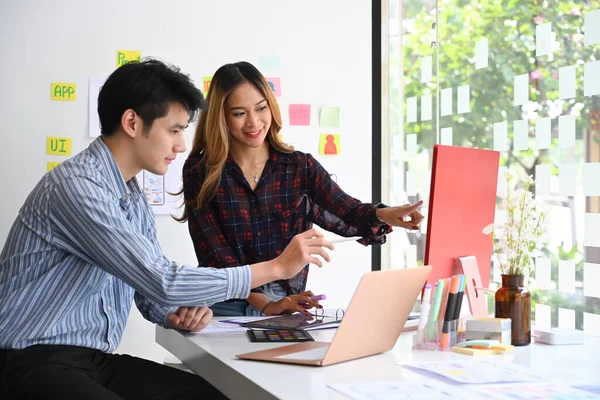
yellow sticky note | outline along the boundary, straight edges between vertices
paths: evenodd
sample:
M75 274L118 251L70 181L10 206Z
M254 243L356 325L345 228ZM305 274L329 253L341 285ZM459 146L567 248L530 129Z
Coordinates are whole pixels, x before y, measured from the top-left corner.
M203 77L203 93L206 98L212 79L212 76L205 76L207 77Z
M46 153L50 155L54 155L67 156L71 155L72 147L72 138L51 137L47 137Z
M60 162L47 162L47 172L51 171L54 168L60 164Z
M60 101L76 101L76 83L51 82L51 100Z
M320 134L319 153L322 155L339 155L341 151L340 146L340 134Z
M320 115L320 127L334 128L338 128L340 124L340 107L322 107Z
M119 67L132 61L141 61L141 51L135 50L118 50L116 56L116 66Z

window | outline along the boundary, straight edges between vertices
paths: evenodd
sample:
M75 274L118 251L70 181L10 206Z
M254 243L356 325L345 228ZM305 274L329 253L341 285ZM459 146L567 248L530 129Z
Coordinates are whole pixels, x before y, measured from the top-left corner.
M600 333L600 60L600 2L589 0L548 0L544 2L515 0L449 0L429 1L387 0L387 34L383 35L388 45L388 129L383 131L390 146L382 167L390 178L383 181L384 203L401 204L406 201L428 200L432 149L435 143L501 150L501 166L515 168L536 178L536 196L550 208L550 240L529 278L529 288L532 292L534 318L539 325L570 327ZM426 222L420 232L391 236L390 245L384 248L384 268L398 268L423 263ZM492 268L492 282L500 282L498 269Z

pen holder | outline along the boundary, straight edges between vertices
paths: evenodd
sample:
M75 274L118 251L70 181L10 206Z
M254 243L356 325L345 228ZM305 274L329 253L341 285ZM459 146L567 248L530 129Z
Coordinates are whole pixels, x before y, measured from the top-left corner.
M422 328L416 331L413 337L413 349L430 350L437 350L439 338L438 337L439 333L438 324L433 322L432 325L427 324Z
M455 320L447 321L439 321L439 328L437 336L438 338L438 346L440 351L451 351L453 346L465 340L466 324L466 320L471 318L464 317Z

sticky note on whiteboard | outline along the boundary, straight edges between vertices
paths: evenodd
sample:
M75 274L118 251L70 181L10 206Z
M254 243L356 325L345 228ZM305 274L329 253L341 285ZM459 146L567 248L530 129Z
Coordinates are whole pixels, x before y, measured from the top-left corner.
M51 100L58 101L76 101L76 83L52 82L51 85Z
M289 122L291 126L309 126L310 122L311 106L308 104L289 104Z

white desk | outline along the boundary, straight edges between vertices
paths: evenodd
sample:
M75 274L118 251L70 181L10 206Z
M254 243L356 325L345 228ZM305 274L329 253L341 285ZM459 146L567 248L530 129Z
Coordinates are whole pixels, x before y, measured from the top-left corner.
M244 333L210 334L186 334L157 327L155 341L181 360L193 371L206 379L231 399L347 399L341 394L328 388L326 384L410 379L415 380L424 375L395 364L450 359L470 359L474 357L448 352L422 351L412 351L412 333L402 334L393 350L382 354L326 367L295 366L283 364L240 360L235 358L237 354L280 346L285 344L251 343ZM533 343L525 347L516 347L514 353L502 355L486 356L512 361L531 368L541 374L564 381L576 381L580 380L599 381L598 372L600 365L600 337L587 335L585 345L565 346L551 346ZM330 341L336 329L311 331L316 341Z

